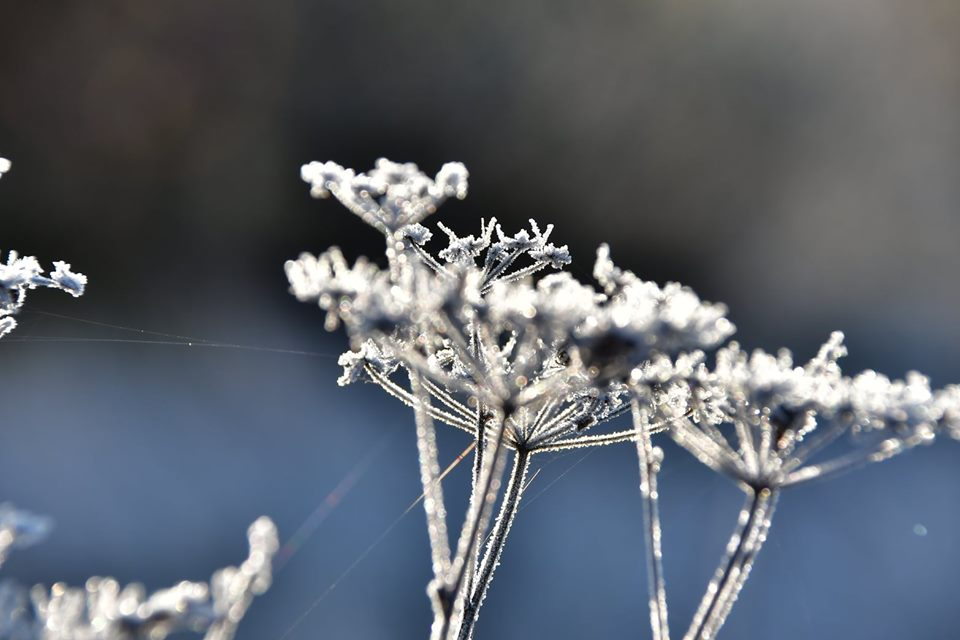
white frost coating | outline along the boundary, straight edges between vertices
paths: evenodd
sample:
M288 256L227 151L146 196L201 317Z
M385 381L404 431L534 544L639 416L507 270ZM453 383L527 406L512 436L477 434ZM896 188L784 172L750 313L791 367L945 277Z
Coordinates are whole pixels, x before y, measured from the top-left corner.
M949 435L954 438L960 440L960 385L951 385L936 393L935 401L941 416L941 420Z
M55 261L53 264L55 269L50 275L50 279L61 289L75 297L82 295L87 283L87 277L83 274L72 272L70 264L62 261Z
M445 163L434 179L430 179L412 163L396 163L381 157L371 172L358 174L333 162L311 162L301 167L301 178L311 186L311 195L318 198L335 197L352 212L385 234L390 235L405 225L416 224L434 212L449 197L464 198L467 193L469 173L461 163Z
M363 344L364 352L344 356L342 384L366 378L361 364L374 347L448 392L442 400L455 416L470 416L474 411L456 398L458 393L477 395L494 409L509 407L508 443L512 446L548 446L597 423L606 413L597 413L624 382L656 387L657 418L674 421L686 415L702 427L731 422L747 436L756 431L748 448L698 441L697 456L741 479L769 481L801 465L789 455L808 432L807 422L813 417L854 416L848 431L896 430L916 436L922 423L925 437L946 426L946 394L935 397L916 375L896 384L869 371L854 379L842 378L836 361L847 352L836 332L806 367L794 367L788 352L743 354L735 343L719 351L712 372L704 363L702 352L722 345L735 331L724 305L702 301L692 290L674 282L660 287L614 265L606 244L598 250L594 271L601 293L562 272L534 282L530 278L544 269L562 269L571 261L568 250L548 242L554 226L539 227L532 219L529 228L508 235L494 219L481 223L479 234L461 236L439 223L448 245L433 253L426 248L435 234L418 222L425 210L396 226L398 218L382 216L414 206L411 194L464 194L466 170L456 164L446 165L433 182L412 165L381 160L370 174L358 174L333 162L307 164L301 172L317 196L335 195L351 210L399 230L401 258L387 271L362 258L351 267L336 248L316 257L306 253L286 265L292 291L300 300L317 302L328 314L328 329L344 322L356 348ZM736 424L737 409L767 407L773 420L797 420L777 427ZM390 193L400 205L388 210L373 195ZM775 434L782 450L766 445ZM700 438L679 429L681 439Z
M399 364L392 355L383 351L381 347L372 340L368 340L361 345L359 349L343 353L338 359L338 363L344 370L343 375L337 380L340 387L359 381L373 381L365 367L372 366L380 375L389 376L396 370Z
M602 374L621 377L658 353L673 356L719 345L734 333L735 327L726 317L726 305L702 302L692 290L677 283L669 283L662 288L614 265L609 256L609 248L603 244L598 250L593 274L610 298L578 331L578 342Z
M15 251L9 251L6 262L0 262L0 339L16 327L16 321L11 317L20 311L25 301L27 291L39 287L60 289L75 297L82 295L88 279L83 274L72 272L69 264L64 262L54 262L55 269L49 275L45 275L41 266L37 259L31 256L20 257Z

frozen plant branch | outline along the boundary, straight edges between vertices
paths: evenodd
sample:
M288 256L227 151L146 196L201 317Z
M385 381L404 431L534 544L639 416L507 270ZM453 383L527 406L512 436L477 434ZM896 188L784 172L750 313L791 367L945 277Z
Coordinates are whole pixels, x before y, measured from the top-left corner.
M26 299L27 291L39 287L59 289L77 297L83 294L87 280L86 276L72 271L70 264L55 260L53 272L45 273L37 259L31 256L20 257L15 251L10 251L5 262L0 262L0 338L16 328L16 322L13 317L23 306Z
M518 509L525 485L525 480L530 462L530 452L520 450L515 453L513 467L501 508L477 574L476 584L465 606L457 640L469 640L472 636L479 610L492 582L494 572L499 564L504 547Z
M643 516L648 578L648 591L651 626L654 640L669 640L668 611L666 597L666 587L662 559L662 529L660 523L658 504L657 476L663 459L663 450L652 445L650 423L647 408L636 398L631 401L640 471L640 489L643 502Z
M776 490L765 488L756 491L750 490L745 504L740 513L737 526L728 543L725 555L714 575L700 604L684 640L704 640L715 637L730 611L748 577L757 555L766 539L778 495Z

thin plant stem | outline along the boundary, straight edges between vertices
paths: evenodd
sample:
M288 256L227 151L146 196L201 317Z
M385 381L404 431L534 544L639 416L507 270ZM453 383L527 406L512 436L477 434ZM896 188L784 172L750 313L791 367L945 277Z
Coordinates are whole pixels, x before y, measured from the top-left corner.
M415 410L419 402L413 393L407 391L368 363L363 366L369 377L389 394ZM423 408L431 417L469 433L473 433L473 423L428 404Z
M421 476L424 492L423 504L427 519L427 525L430 544L433 573L436 578L441 578L448 570L450 563L450 551L448 534L446 524L446 514L441 483L439 482L440 470L435 431L432 418L427 409L430 401L420 382L418 373L410 372L411 389L416 400L415 411L417 443Z
M476 484L473 489L470 506L458 541L456 553L446 573L432 586L432 594L442 616L439 627L435 627L435 638L446 638L450 630L454 629L465 607L464 600L468 598L471 591L464 589L466 573L475 567L478 550L492 515L493 507L499 494L506 455L504 443L505 418L492 433L490 442L483 434L482 414L478 414L478 442L483 444Z
M684 640L705 640L714 638L726 619L748 577L754 561L766 538L779 493L776 488L761 487L748 489L748 496L739 517L737 526L728 543L725 556L709 584Z
M476 494L483 467L483 454L486 443L485 436L485 411L481 403L477 401L476 412L476 443L472 472L471 495L471 510L475 507L475 502L481 498ZM466 569L466 583L464 588L466 595L473 591L473 580L479 556L480 546L479 541L475 546L470 560L470 564Z
M476 584L464 609L460 624L457 640L469 640L472 636L479 610L490 587L496 568L499 564L501 555L513 522L516 515L525 486L525 477L529 467L531 455L529 451L518 449L515 455L513 468L499 514L476 578Z
M818 464L800 468L784 477L782 481L782 486L790 486L815 479L823 479L844 473L852 469L871 463L881 462L921 444L930 442L932 435L928 432L920 431L907 437L895 438L888 438L865 450L858 450L828 461Z
M658 507L657 473L661 464L652 444L649 415L635 397L631 402L635 430L640 472L640 489L643 500L643 513L648 582L649 609L653 640L670 640L665 581L662 562L661 528Z

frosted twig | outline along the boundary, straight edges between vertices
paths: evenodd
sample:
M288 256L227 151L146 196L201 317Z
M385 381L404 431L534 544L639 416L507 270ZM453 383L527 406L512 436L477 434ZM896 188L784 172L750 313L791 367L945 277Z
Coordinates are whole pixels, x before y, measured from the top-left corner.
M430 415L426 409L429 405L429 398L419 382L419 374L411 371L410 376L411 389L416 400L414 408L416 420L416 431L421 480L424 491L423 505L426 515L433 571L435 578L439 579L446 574L450 564L450 553L442 486L439 481L440 471L434 426Z
M662 449L652 446L648 410L635 398L631 401L640 471L640 488L643 504L644 535L647 561L649 609L653 640L670 640L665 580L663 572L661 539L662 535L658 507L657 476L663 456Z
M507 449L503 446L506 420L500 420L489 439L479 431L480 424L478 416L478 451L481 451L479 467L467 514L457 545L457 551L448 573L436 588L437 596L444 607L445 620L440 639L445 640L456 628L463 611L465 600L471 594L463 588L468 584L473 588L476 574L471 575L470 581L465 579L467 571L474 572L479 545L485 535L500 488Z
M779 492L768 488L748 489L748 497L739 517L737 526L728 543L725 556L709 584L684 640L707 640L714 637L724 622L747 579L755 559L765 541Z
M501 555L519 506L525 484L524 480L529 467L530 453L519 449L514 455L514 465L498 517L477 575L475 586L463 613L457 640L467 640L472 637L473 631L480 609L492 582L495 570L499 564Z

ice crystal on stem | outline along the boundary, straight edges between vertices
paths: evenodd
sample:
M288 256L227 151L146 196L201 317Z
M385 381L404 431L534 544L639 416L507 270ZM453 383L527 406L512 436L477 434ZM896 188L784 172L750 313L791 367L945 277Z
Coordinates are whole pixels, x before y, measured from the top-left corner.
M717 352L715 370L708 373L703 369L686 383L683 392L722 398L710 420L687 420L670 431L676 440L708 466L748 487L779 488L837 472L862 463L884 459L919 444L931 442L937 430L945 428L948 416L946 396L933 394L925 377L911 372L904 381L895 381L869 370L850 378L843 376L836 361L846 353L842 334L836 331L814 359L803 367L795 367L786 349L775 356L758 350L747 356L735 342ZM852 435L853 451L815 462L811 460L847 432ZM725 434L718 426L729 424L733 430Z

